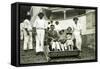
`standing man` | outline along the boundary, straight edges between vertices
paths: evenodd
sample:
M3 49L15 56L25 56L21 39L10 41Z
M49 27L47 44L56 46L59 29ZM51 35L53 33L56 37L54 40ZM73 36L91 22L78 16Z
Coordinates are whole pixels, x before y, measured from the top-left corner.
M38 53L42 52L43 54L44 48L44 43L45 29L47 28L47 24L45 20L44 19L44 15L41 11L38 15L38 16L33 25L34 28L35 26L36 30L36 53Z
M32 29L30 21L27 19L25 19L23 23L24 23L23 33L24 35L24 41L23 48L24 50L33 49L32 42Z
M76 16L74 19L73 17L74 24L75 22L74 27L74 32L73 33L75 37L76 43L76 47L79 48L77 49L81 51L82 40L81 35L82 35L82 31L80 23L78 22L78 18Z

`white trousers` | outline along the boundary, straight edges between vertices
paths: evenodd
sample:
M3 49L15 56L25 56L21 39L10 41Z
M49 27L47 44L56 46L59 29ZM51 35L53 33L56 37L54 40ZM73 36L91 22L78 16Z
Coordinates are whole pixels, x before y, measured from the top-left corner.
M36 29L37 34L36 37L36 52L43 52L44 50L44 42L45 30L41 29Z
M81 37L80 32L74 32L74 34L76 41L76 47L79 48L77 49L81 51L82 40Z
M61 46L62 51L64 51L64 44L60 44Z
M24 39L23 50L33 49L32 42L32 31L31 33L30 31L28 36L27 33L24 29Z
M60 43L60 44L62 51L66 50L67 48L67 44L65 42L64 44Z
M59 49L60 51L60 47L59 42L55 42L53 41L51 42L52 46L52 49Z

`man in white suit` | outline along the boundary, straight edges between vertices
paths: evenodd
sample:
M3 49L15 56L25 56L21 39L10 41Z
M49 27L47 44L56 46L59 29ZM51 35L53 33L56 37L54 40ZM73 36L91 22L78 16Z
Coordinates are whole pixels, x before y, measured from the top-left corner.
M82 41L82 37L81 39L82 33L82 29L81 25L78 21L78 17L74 17L76 18L73 18L74 24L75 22L74 27L74 32L73 33L76 40L76 47L79 48L77 49L81 51Z
M33 27L37 28L36 29L36 53L38 53L42 52L43 54L44 50L44 39L45 33L45 29L47 29L47 24L44 18L44 15L41 11L38 15L38 16L33 24Z
M23 51L24 50L33 49L32 42L32 27L30 21L27 19L25 19L23 23L24 25L23 31L24 37Z

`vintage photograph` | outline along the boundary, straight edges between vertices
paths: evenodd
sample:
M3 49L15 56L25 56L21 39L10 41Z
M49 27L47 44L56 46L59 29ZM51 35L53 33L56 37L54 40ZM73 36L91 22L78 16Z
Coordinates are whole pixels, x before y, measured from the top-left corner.
M93 60L97 59L96 58L96 20L96 10L94 9L83 8L67 7L62 7L38 6L34 6L24 5L20 5L20 9L19 13L20 17L20 38L20 64L38 63L48 63L53 62L76 61Z

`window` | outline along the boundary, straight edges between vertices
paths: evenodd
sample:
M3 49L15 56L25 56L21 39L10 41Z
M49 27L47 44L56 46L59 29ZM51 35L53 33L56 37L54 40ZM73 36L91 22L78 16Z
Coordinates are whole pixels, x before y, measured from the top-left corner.
M51 14L51 18L54 20L62 20L70 18L76 16L80 15L85 14L85 9L76 9L66 10L66 9L61 11L53 12ZM65 11L65 14L64 12ZM66 16L66 17L65 18L65 16Z
M87 23L86 28L89 29L95 28L95 12L90 12L88 13L87 13L86 17L86 21Z
M70 10L66 11L66 18L74 17L75 16L85 14L85 9L73 9L75 10Z
M63 11L60 11L56 12L52 12L51 17L53 20L60 20L64 19L64 12Z

